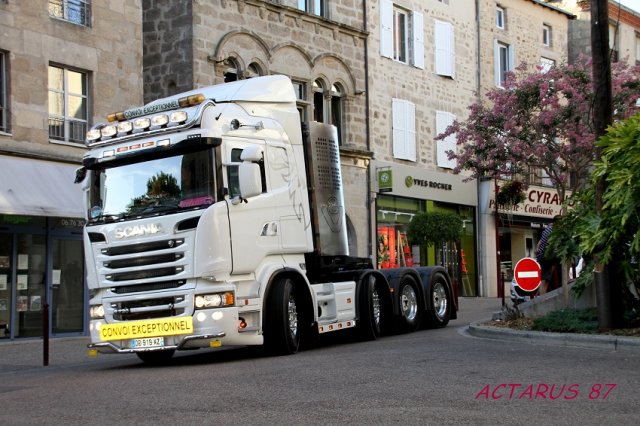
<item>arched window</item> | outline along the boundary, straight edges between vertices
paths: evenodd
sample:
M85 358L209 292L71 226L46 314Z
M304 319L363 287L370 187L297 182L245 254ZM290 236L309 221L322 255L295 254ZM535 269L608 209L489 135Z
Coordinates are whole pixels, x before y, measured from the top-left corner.
M253 62L247 68L244 74L244 75L246 79L259 76L264 75L264 74L261 68L257 63Z
M334 84L331 88L330 108L331 112L331 124L337 127L338 135L338 140L340 145L342 145L343 135L344 111L344 92L339 84Z
M333 84L328 88L321 79L316 79L313 84L313 96L314 120L320 122L332 124L337 127L339 144L342 145L344 134L344 106L345 92L341 85L337 83Z
M314 120L318 122L326 122L325 117L325 100L324 96L325 88L323 81L319 79L314 81L313 86L313 94L314 116Z
M235 59L229 58L224 62L228 65L224 72L224 82L226 83L236 81L239 79L238 76L239 68L238 64Z

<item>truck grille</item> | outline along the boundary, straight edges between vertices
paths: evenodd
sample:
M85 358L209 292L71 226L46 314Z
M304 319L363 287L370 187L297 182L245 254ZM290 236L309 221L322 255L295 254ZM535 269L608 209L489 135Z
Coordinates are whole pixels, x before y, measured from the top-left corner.
M171 240L166 240L143 243L121 246L105 248L101 250L101 254L108 256L114 256L140 253L178 247L184 244L184 239L169 239Z
M106 286L112 285L121 283L128 288L135 286L179 281L185 277L185 273L189 267L185 254L189 244L185 244L185 238L179 238L108 247L100 249L97 259L103 267L101 271L102 277Z
M181 315L185 310L185 298L182 296L173 296L169 297L165 297L141 300L124 301L120 302L112 303L113 313L113 318L118 321L142 320Z
M166 290L171 289L178 288L185 284L187 280L180 280L176 281L167 281L143 284L124 285L122 286L114 287L110 290L116 294L124 294L137 293L151 291Z

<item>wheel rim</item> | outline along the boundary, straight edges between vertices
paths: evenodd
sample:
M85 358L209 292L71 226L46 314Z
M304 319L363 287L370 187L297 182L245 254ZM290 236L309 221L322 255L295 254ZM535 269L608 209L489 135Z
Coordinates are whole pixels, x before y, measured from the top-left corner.
M401 306L403 317L408 320L411 321L415 320L417 313L418 309L417 298L416 294L414 290L409 284L403 287L401 294Z
M435 314L440 319L444 318L446 315L448 304L447 296L446 291L443 284L437 281L434 285L432 296L432 301Z
M290 293L288 303L288 319L289 333L294 340L297 336L298 330L298 319L296 303L294 297Z
M381 315L380 300L379 295L375 287L372 293L372 309L374 325L375 325L376 329L380 329Z

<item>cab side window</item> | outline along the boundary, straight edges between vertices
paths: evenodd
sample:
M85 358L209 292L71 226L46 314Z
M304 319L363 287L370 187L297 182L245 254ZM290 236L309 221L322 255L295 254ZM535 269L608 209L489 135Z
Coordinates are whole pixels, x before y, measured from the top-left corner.
M233 198L240 195L239 179L238 174L238 165L227 165L227 176L229 197ZM232 163L238 163L238 164L242 162L240 158L243 149L238 148L234 148L231 152L231 159L230 159Z

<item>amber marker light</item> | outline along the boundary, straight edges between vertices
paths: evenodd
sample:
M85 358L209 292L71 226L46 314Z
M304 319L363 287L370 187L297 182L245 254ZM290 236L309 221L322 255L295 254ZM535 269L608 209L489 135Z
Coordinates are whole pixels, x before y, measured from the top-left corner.
M202 94L197 94L193 95L181 98L178 101L180 107L186 107L193 106L197 105L201 103L206 99L204 95Z

